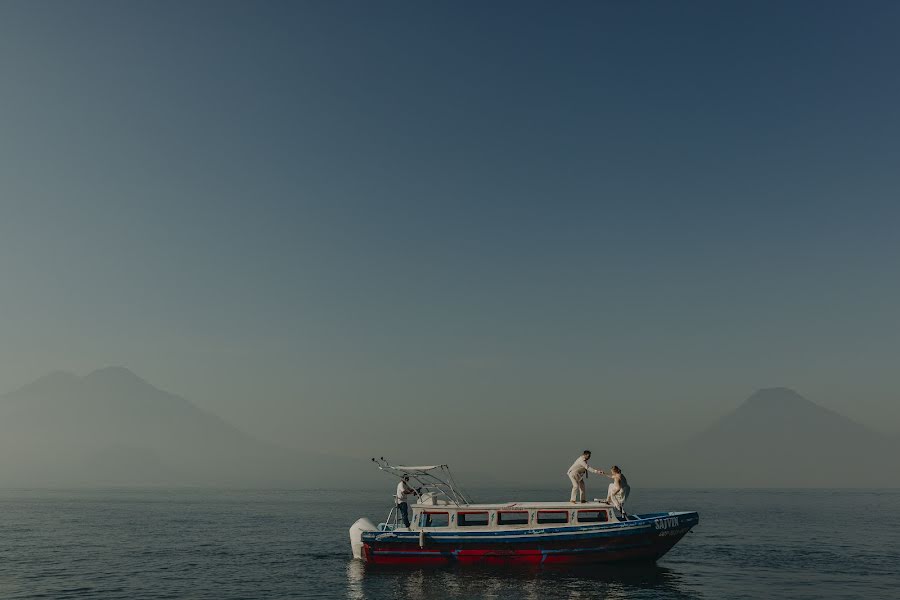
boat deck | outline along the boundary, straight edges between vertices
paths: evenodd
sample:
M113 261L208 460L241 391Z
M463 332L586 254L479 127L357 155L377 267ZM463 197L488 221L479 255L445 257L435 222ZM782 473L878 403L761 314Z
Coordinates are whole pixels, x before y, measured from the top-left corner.
M414 508L419 508L428 510L440 507L448 507L460 510L493 510L516 509L526 510L533 509L539 509L543 510L550 509L567 510L600 508L611 509L612 505L598 499L592 501L580 503L574 503L566 501L546 502L518 502L496 503L484 503L462 504L458 505L441 503L411 503L410 506Z

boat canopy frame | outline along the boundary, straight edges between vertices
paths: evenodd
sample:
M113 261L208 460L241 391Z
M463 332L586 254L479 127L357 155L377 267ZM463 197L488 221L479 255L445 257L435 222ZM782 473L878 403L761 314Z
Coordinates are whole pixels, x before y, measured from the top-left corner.
M417 489L417 493L420 499L428 492L436 499L441 498L458 507L474 503L472 499L455 481L448 465L444 464L436 465L414 466L393 465L383 457L371 459L380 470L401 479L407 475L416 485L410 486Z

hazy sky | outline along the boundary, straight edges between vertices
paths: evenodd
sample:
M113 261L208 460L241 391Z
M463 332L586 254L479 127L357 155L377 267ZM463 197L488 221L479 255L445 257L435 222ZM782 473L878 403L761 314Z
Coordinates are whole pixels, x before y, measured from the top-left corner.
M577 2L564 5L489 2L5 2L0 8L0 391L12 389L56 368L82 372L117 363L269 440L328 451L441 458L450 443L477 452L528 442L571 459L579 449L637 436L686 437L760 387L785 385L880 430L900 432L900 75L900 4L893 2Z

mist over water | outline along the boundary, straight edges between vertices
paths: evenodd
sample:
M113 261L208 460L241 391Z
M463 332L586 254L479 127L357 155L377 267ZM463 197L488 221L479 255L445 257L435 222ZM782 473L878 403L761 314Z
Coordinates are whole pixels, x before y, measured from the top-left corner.
M279 488L334 487L354 489L383 480L367 458L292 451L257 439L214 414L199 408L187 399L160 389L124 367L106 367L80 377L69 373L52 373L0 397L0 488L150 486L159 488L182 486ZM638 428L629 443L610 443L606 430L629 430L614 419L587 420L596 429L581 439L598 441L592 460L595 466L621 465L632 483L645 487L897 487L900 482L894 459L900 452L900 438L884 435L818 405L787 388L759 389L736 409L679 444L662 444L647 440ZM332 437L353 438L362 430L404 442L399 460L452 465L462 481L474 485L552 485L565 480L564 471L584 446L557 439L569 428L553 426L554 411L518 414L532 424L523 434L512 422L454 418L477 413L452 408L435 414L436 427L420 431L401 418L389 429L365 427ZM466 426L482 428L479 437L468 435ZM425 437L430 444L412 446L411 441ZM650 413L647 422L661 422L663 417ZM442 440L439 432L454 438ZM841 474L853 472L852 480ZM512 406L509 413L522 413Z
M189 598L207 599L296 598L363 599L590 598L894 598L900 552L895 539L900 522L900 491L635 490L630 509L634 511L698 509L702 522L654 566L607 566L572 569L376 568L351 559L347 531L354 519L365 515L377 521L388 513L390 488L349 493L342 491L280 491L146 490L124 489L69 491L0 490L0 598L135 599ZM478 500L559 498L565 489L518 490L474 489Z

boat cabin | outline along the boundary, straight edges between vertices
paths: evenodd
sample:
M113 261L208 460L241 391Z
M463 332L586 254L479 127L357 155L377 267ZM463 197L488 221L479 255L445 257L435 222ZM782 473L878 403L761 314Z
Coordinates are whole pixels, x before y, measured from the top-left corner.
M570 503L548 502L525 503L454 505L417 504L411 505L410 531L426 531L455 530L473 528L492 530L502 530L527 528L560 527L602 523L619 521L616 511L607 503L595 502L574 505ZM384 529L394 529L403 524L387 523Z

